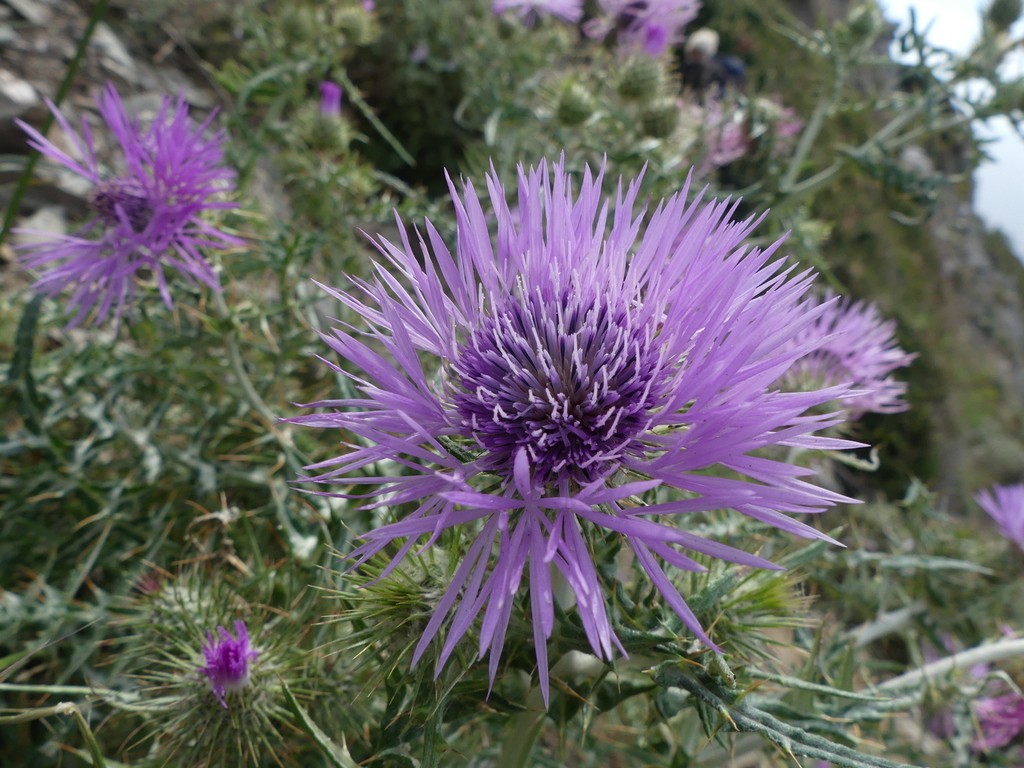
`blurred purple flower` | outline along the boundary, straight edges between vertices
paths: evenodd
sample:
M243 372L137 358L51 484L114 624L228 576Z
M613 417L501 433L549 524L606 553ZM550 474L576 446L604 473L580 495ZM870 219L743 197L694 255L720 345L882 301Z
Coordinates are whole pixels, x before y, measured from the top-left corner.
M649 23L644 30L645 41L644 44L644 52L651 57L659 57L668 47L669 38L667 29L659 24L655 23Z
M320 91L321 95L320 110L323 115L334 117L340 116L341 112L342 88L339 84L329 80L325 80L320 83Z
M370 14L376 10L376 3L372 0L363 0L362 5L363 9Z
M259 653L250 646L247 628L244 622L236 620L234 637L222 626L217 627L219 638L212 633L207 633L207 642L202 645L206 666L198 668L207 678L213 693L223 707L227 709L226 693L239 690L247 685L249 678L249 662L256 659Z
M1024 733L1024 696L1016 692L999 696L978 699L974 704L978 725L978 734L973 746L979 751L988 752L1005 747L1017 738L1019 734Z
M1004 536L1013 542L1024 551L1024 483L1014 485L998 486L979 492L975 498L984 511L990 515L999 526Z
M737 202L687 202L687 187L648 212L634 212L640 179L610 201L602 196L603 173L584 172L577 193L562 162L549 165L519 171L517 199L509 200L495 173L486 180L493 217L485 213L473 184L465 181L462 194L449 179L458 224L454 256L430 221L415 248L400 221L401 245L377 238L383 261L372 280L353 279L352 290L324 288L371 326L367 332L345 324L322 339L363 374L327 363L356 384L362 396L311 403L304 407L333 409L288 421L350 434L348 453L309 467L318 484L369 486L367 508L415 507L405 518L366 533L354 566L404 539L384 576L425 536L430 546L447 530L461 531L473 539L414 651L414 664L447 623L437 673L479 616L479 656L489 655L493 683L519 585L527 577L541 690L548 699L549 678L546 642L554 628L553 569L561 573L576 599L577 609L594 654L609 660L620 645L610 623L591 546L602 535L619 535L680 620L708 647L715 647L658 560L688 572L705 570L679 548L748 566L774 568L761 558L688 532L676 520L693 512L729 508L808 539L828 537L788 515L817 511L848 499L803 481L811 471L757 454L773 445L844 449L852 444L813 434L837 423L838 417L807 412L845 393L844 387L790 394L770 387L817 340L792 348L786 341L807 331L823 309L803 298L814 276L772 260L780 242L763 251L742 245L761 219L734 220ZM632 499L658 486L679 490L649 507Z
M79 136L53 103L48 104L73 151L70 155L23 121L15 121L30 136L29 145L48 158L93 183L90 195L91 218L75 233L63 235L25 231L41 238L20 248L25 266L43 272L35 285L37 290L53 296L73 286L67 312L76 311L68 326L76 326L91 312L97 325L113 311L119 322L134 297L136 274L152 272L166 306L173 304L165 270L169 266L194 284L201 283L220 291L218 276L200 252L201 247L227 247L244 242L213 227L200 218L206 210L236 208L236 204L216 199L233 188L234 173L223 164L222 147L225 137L220 131L204 137L214 115L195 128L190 125L184 97L164 98L158 113L146 129L127 115L115 88L109 83L96 102L117 149L111 170L101 168L90 128L83 118Z
M810 351L800 357L782 379L783 387L795 389L847 384L855 391L841 402L848 419L852 421L867 412L890 413L903 411L909 407L904 400L907 385L889 376L896 369L908 365L917 356L903 351L894 340L895 322L882 320L875 305L839 299L829 293L822 301L823 311L815 322L792 340L792 346L810 347Z
M583 0L492 0L492 9L494 14L501 14L510 9L516 9L519 15L524 18L531 18L540 14L550 15L572 24L578 23L583 14Z
M643 52L653 56L660 56L670 47L681 42L684 38L683 30L699 13L702 3L698 0L598 0L602 16L587 22L584 32L590 37L603 38L613 30L617 32L617 42L620 49L627 53Z

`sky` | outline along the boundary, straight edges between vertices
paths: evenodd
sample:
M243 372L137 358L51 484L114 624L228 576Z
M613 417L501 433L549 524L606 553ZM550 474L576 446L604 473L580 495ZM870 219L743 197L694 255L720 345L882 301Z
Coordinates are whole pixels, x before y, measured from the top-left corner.
M988 226L1003 230L1018 258L1024 262L1024 214L1021 203L1022 180L1024 176L1024 139L1015 133L1007 120L999 119L975 126L976 135L995 140L985 148L993 159L982 164L975 174L975 209ZM926 37L935 45L963 53L980 35L980 10L988 0L878 0L887 19L905 25L909 19L909 8L914 6L920 28L930 28ZM1010 62L1004 74L1012 79L1024 75L1024 55ZM1018 22L1013 31L1020 36L1024 23Z

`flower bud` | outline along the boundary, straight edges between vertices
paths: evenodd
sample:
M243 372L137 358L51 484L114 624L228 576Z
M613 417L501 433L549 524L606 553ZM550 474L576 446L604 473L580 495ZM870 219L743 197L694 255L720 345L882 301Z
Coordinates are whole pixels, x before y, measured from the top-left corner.
M379 37L380 30L375 16L361 6L339 8L336 12L334 19L334 26L341 35L350 43L358 46L370 44Z
M1020 18L1024 4L1021 0L993 0L985 11L985 20L998 32L1006 32Z
M674 99L668 98L662 98L646 109L640 114L641 131L643 135L660 139L667 138L675 129L679 120L679 109Z
M595 107L594 98L588 89L574 81L569 81L563 87L559 97L556 112L559 122L567 126L577 126L583 124L593 114Z
M619 96L626 100L646 101L657 97L662 87L663 80L661 68L658 60L647 56L634 56L625 62L620 72L616 88Z

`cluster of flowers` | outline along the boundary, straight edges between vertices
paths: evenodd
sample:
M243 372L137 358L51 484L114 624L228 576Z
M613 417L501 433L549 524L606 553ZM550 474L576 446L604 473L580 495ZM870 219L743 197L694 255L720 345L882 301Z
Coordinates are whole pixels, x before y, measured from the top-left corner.
M547 645L555 623L555 573L567 584L594 654L607 660L624 651L613 628L591 544L595 535L620 537L665 601L701 643L716 647L664 568L703 571L690 552L750 567L776 568L762 557L691 533L673 521L700 511L730 509L797 536L831 540L798 516L852 500L806 481L812 471L780 459L789 448L842 449L857 445L828 431L866 410L893 411L906 407L891 371L910 362L872 308L812 295L813 275L777 259L782 240L761 251L743 244L762 219L737 220L737 203L691 199L689 184L651 211L639 203L640 178L619 186L613 200L603 196L604 173L587 171L575 186L562 161L519 171L515 196L509 197L496 173L486 179L490 215L470 181L460 190L449 180L458 231L453 252L430 222L415 248L403 225L401 242L374 241L382 259L374 279L352 278L352 289L324 289L365 320L368 332L347 324L324 338L333 351L366 373L331 365L355 383L361 396L309 404L320 411L290 421L355 435L360 446L309 469L316 483L368 486L369 508L412 508L404 518L370 531L353 555L355 566L394 547L393 569L423 540L432 545L446 531L459 531L471 541L414 652L414 662L442 635L438 672L475 625L494 680L521 583L527 579L541 689L546 701L550 687ZM122 152L112 171L101 170L87 124L80 139L54 107L56 117L83 160L74 159L26 125L34 147L92 182L94 215L82 232L30 245L26 264L43 272L38 286L49 293L72 286L71 305L83 313L123 315L138 271L155 273L165 302L170 300L163 268L169 265L217 290L216 275L197 248L233 244L237 240L204 222L202 213L231 206L220 199L232 176L222 163L220 133L205 137L209 122L190 128L183 100L167 101L147 128L128 118L114 88L106 89L98 106ZM249 664L257 658L243 623L233 636L222 627L207 639L203 671L219 703L248 680ZM659 487L661 502L644 505L638 498ZM337 91L325 87L326 111L335 110Z

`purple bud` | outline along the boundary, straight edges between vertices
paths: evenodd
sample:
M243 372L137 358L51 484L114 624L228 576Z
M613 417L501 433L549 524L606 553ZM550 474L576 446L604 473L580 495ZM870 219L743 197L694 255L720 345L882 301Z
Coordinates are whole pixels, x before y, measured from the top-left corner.
M207 676L213 693L223 707L227 709L226 693L239 690L247 685L249 678L249 661L258 658L258 651L251 648L245 622L235 621L235 638L222 626L217 627L219 639L212 633L207 633L207 642L203 644L203 649L206 665L198 669Z
M342 87L333 81L325 80L320 83L321 99L320 109L322 114L327 116L338 117L341 113Z

